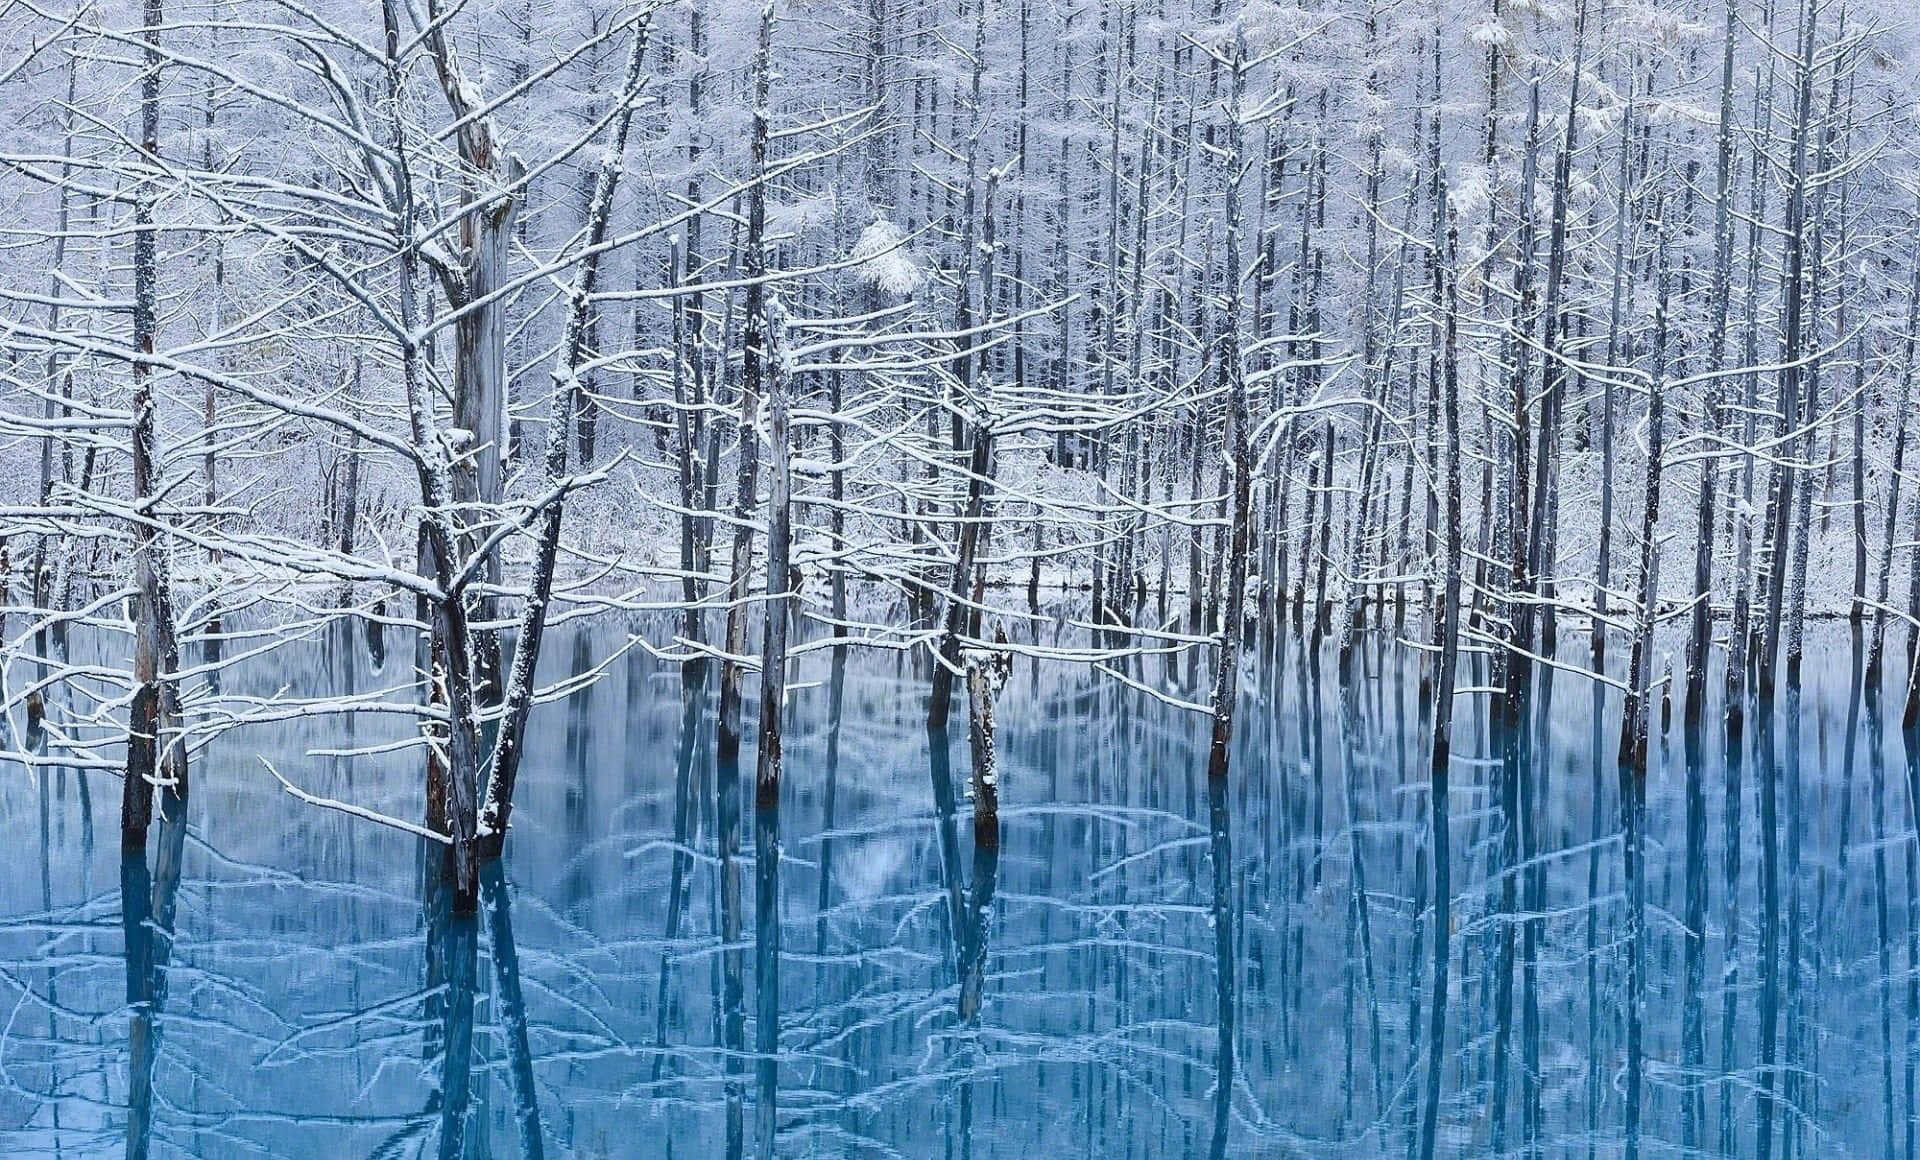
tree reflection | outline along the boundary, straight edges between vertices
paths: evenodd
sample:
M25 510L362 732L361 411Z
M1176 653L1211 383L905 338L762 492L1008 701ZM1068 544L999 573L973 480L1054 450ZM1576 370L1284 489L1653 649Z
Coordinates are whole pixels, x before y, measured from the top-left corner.
M167 996L167 974L172 950L186 829L184 800L169 791L161 795L159 832L153 868L149 871L144 847L123 848L121 859L121 891L127 1002L131 1015L129 1038L128 1118L126 1132L127 1160L146 1160L153 1138L155 1065L161 1046L161 1018Z

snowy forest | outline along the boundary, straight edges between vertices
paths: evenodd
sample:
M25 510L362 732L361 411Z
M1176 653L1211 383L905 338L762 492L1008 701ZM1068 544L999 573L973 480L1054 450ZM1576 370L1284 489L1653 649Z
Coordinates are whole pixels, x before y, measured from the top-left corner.
M0 1152L8 1156L712 1156L1857 1157L1915 1160L1920 1111L1920 490L1911 483L1920 313L1920 15L1904 0L81 0L0 0Z

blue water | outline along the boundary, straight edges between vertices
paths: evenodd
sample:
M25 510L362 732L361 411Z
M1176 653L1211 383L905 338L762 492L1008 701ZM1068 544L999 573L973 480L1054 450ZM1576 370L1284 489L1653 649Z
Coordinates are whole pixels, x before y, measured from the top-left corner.
M401 1157L420 1155L621 1157L726 1156L732 1098L748 1155L771 1078L779 1153L792 1156L1155 1157L1206 1155L1214 1143L1224 1014L1236 1063L1226 1122L1228 1155L1403 1156L1421 1097L1431 972L1426 726L1418 652L1381 637L1365 640L1348 699L1331 662L1286 643L1251 652L1223 834L1212 825L1204 768L1207 719L1069 663L1021 661L1000 707L1001 843L997 856L974 841L964 715L956 714L946 789L923 726L926 675L898 652L812 650L794 672L785 786L777 818L755 818L749 789L739 827L740 942L724 949L711 681L689 699L679 666L630 648L592 684L538 711L502 876L489 876L478 918L455 917L426 879L420 839L293 800L261 758L308 791L418 820L422 812L419 750L392 749L412 726L377 703L405 700L411 651L395 632L380 665L359 639L306 639L242 664L195 704L262 716L293 698L357 691L367 707L349 718L270 720L225 732L196 751L184 825L156 824L143 856L121 857L117 778L102 768L0 766L0 1156ZM1913 826L1899 731L1868 746L1846 628L1816 628L1801 705L1799 842L1797 972L1781 1018L1798 1075L1785 1116L1799 1156L1904 1154L1913 1088ZM1623 1123L1623 902L1615 797L1618 696L1608 696L1596 769L1590 684L1563 676L1546 707L1537 854L1545 885L1534 970L1516 978L1510 1144L1524 1155L1520 997L1537 995L1540 1154L1617 1155ZM1683 768L1678 725L1657 738L1650 787L1646 1155L1678 1154L1686 1090L1704 1091L1700 1153L1750 1156L1758 1085L1756 776L1744 778L1738 901L1729 940L1723 756L1707 746L1705 1069L1682 1069ZM1499 820L1486 787L1485 696L1462 695L1454 752L1453 960L1439 1153L1486 1155L1494 1052ZM779 825L777 990L757 961L755 825ZM665 644L665 625L598 625L550 635L545 680L590 668L634 631ZM1205 701L1206 672L1151 656L1127 673L1179 700ZM767 1072L754 1048L767 1002L778 1005L778 1060ZM730 984L740 987L744 1052L728 1053L722 1013ZM963 975L979 965L979 1010L963 1016ZM1730 964L1733 1070L1721 1069ZM1232 874L1217 898L1213 859L1226 855ZM1223 990L1219 922L1233 935ZM1722 1150L1722 1097L1735 1135Z

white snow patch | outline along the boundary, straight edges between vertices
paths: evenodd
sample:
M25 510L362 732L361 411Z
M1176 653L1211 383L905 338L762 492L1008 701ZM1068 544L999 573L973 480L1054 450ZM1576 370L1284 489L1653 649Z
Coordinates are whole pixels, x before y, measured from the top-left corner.
M905 242L906 234L898 225L886 218L877 218L862 231L849 256L858 262L857 272L862 279L874 287L897 297L908 297L927 282L927 273Z

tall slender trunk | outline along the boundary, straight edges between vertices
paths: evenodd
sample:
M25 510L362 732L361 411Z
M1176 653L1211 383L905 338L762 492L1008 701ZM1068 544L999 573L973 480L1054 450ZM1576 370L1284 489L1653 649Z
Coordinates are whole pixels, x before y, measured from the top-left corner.
M766 186L774 0L764 0L760 15L754 73L746 271L748 280L743 355L743 390L751 396L765 390L771 479L768 513L766 600L761 663L760 715L755 782L756 927L756 1066L759 1092L755 1119L758 1156L770 1160L775 1155L778 1075L780 922L778 913L779 813L791 577L791 478L787 374L776 346L782 321L778 298L767 293Z
M968 449L968 485L956 536L955 559L948 587L943 630L933 668L927 723L929 729L946 729L951 710L953 682L960 671L961 638L970 625L978 624L977 565L991 530L987 510L993 482L994 436L990 385L980 359L962 353L953 364L958 396L953 400L952 450ZM972 328L974 319L971 252L976 244L973 216L977 206L973 183L981 147L981 92L985 31L985 0L976 0L975 51L971 101L973 122L969 133L967 186L963 202L963 242L969 256L960 269L956 331L964 332ZM987 173L979 248L983 251L980 297L982 315L991 312L996 268L993 207L1000 171L995 167ZM1096 606L1100 597L1101 563L1094 567ZM958 342L971 345L973 337L963 333ZM1103 619L1095 606L1096 624Z
M1211 799L1223 803L1230 766L1237 695L1251 519L1251 457L1248 407L1240 347L1242 225L1238 187L1244 138L1243 103L1247 68L1245 31L1237 27L1230 60L1229 137L1227 153L1225 272L1226 305L1219 335L1217 371L1226 396L1227 428L1225 437L1232 476L1226 570L1228 576L1221 618L1211 699L1212 713L1207 769ZM1217 961L1221 1021L1215 1081L1212 1151L1215 1158L1225 1155L1233 1094L1235 1057L1232 1014L1235 940L1231 907L1221 909L1217 902L1230 894L1231 866L1225 864L1224 807L1216 807L1214 853Z
M1429 1025L1427 1032L1425 1088L1418 1160L1434 1160L1445 1060L1446 1028L1450 994L1451 891L1450 776L1453 712L1460 638L1462 537L1458 340L1459 320L1458 225L1448 204L1444 173L1436 172L1435 231L1432 273L1434 295L1441 311L1442 380L1439 391L1446 462L1437 468L1443 493L1443 536L1439 564L1443 571L1435 620L1432 730L1429 761L1430 849L1434 937Z
M565 332L552 377L545 468L545 504L519 621L510 673L507 678L494 748L489 762L477 829L479 855L484 858L498 857L506 836L526 726L533 707L536 668L545 628L569 483L567 472L575 402L579 397L578 372L587 352L587 338L603 243L606 237L639 88L650 23L644 20L635 31L619 92L621 104L590 200L586 247L574 273Z
M184 800L188 791L185 752L178 734L181 709L175 676L179 663L164 518L157 506L164 487L152 363L158 326L158 260L154 183L142 180L135 194L133 252L133 383L131 447L134 523L135 594L132 601L135 642L133 699L128 728L127 761L121 810L122 845L129 850L144 848L156 786ZM145 0L140 108L142 166L158 166L160 115L160 69L159 30L164 20L162 0Z
M1664 427L1663 415L1668 329L1667 223L1662 219L1664 199L1655 203L1655 220L1660 233L1657 259L1658 297L1655 314L1647 415L1648 448L1640 542L1640 570L1635 635L1630 654L1619 753L1623 871L1627 890L1625 1023L1626 1055L1624 1153L1626 1160L1637 1160L1640 1153L1642 1102L1644 1080L1643 1015L1646 986L1646 891L1644 856L1652 671L1652 654L1660 562L1656 530L1659 518Z
M1789 564L1790 502L1811 483L1794 479L1795 467L1778 466L1769 503L1772 518L1768 625L1758 668L1763 730L1756 754L1765 764L1762 797L1763 852L1761 913L1760 1096L1756 1119L1756 1157L1771 1160L1773 1127L1777 1108L1780 983L1780 870L1778 858L1777 776L1770 753L1772 706L1783 621L1790 616L1786 644L1789 690L1798 686L1801 609L1783 606L1789 571L1802 573L1806 540L1805 505L1793 503L1800 534L1795 564ZM1805 369L1801 359L1806 333L1805 308L1808 296L1808 140L1813 124L1812 102L1816 45L1816 5L1802 3L1785 229L1780 390L1781 432L1789 436L1801 425ZM1789 862L1794 861L1798 822L1789 805ZM1789 795L1793 795L1797 771L1797 753L1788 752ZM1811 446L1811 434L1792 440L1803 460ZM1789 696L1790 732L1799 699ZM1786 887L1797 901L1798 885L1789 878Z
M465 203L458 230L455 262L438 268L447 301L458 313L454 329L453 426L469 455L453 474L454 498L473 507L462 541L467 552L481 549L504 496L504 453L507 440L506 299L498 293L506 283L508 254L525 170L516 156L504 151L492 116L466 75L446 35L447 16L438 0L428 0L421 35L457 129L455 135L461 161L460 193ZM473 634L477 697L486 704L498 704L504 696L497 633L479 626ZM497 547L489 551L482 570L489 585L497 587L502 579L502 560ZM482 593L472 601L481 625L496 618L496 598Z
M1514 306L1507 343L1513 426L1512 474L1508 484L1511 558L1507 616L1513 646L1504 657L1505 687L1494 712L1501 765L1498 952L1494 985L1495 1028L1493 1045L1490 1144L1496 1155L1505 1152L1516 941L1515 919L1527 820L1521 811L1521 781L1530 777L1527 729L1532 679L1533 621L1529 489L1532 442L1529 341L1534 327L1536 220L1534 209L1539 131L1539 77L1529 84L1526 142L1523 155L1513 292Z
M478 906L476 840L481 743L475 685L474 636L462 584L459 528L451 515L456 494L447 441L441 437L420 343L413 338L419 317L416 287L421 244L415 233L416 202L409 169L396 166L397 288L401 377L422 511L417 531L421 568L435 583L431 596L423 592L418 598L418 615L426 625L421 662L430 702L444 708L445 720L429 731L441 744L430 747L427 763L428 820L440 823L449 841L442 869L452 878L452 909L470 915ZM396 154L405 154L409 126L400 113L400 96L404 89L400 10L395 0L382 4L389 131Z

